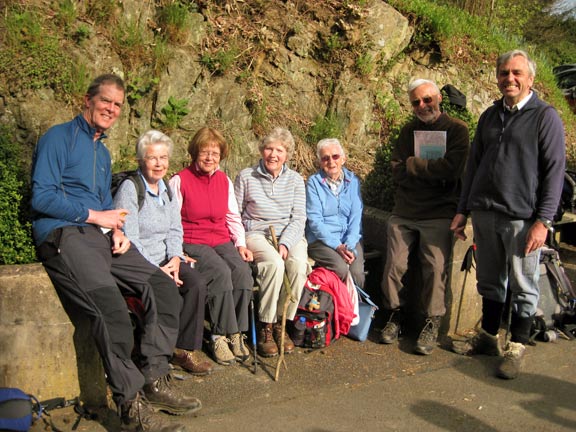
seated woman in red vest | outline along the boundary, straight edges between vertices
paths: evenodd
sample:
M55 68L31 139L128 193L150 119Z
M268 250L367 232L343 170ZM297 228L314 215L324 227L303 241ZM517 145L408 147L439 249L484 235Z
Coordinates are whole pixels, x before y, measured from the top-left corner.
M204 127L195 134L187 148L192 160L190 165L175 175L170 181L170 185L181 207L181 216L184 234L184 250L187 255L196 260L196 267L204 277L207 283L207 300L209 308L212 334L210 346L215 360L220 364L226 365L233 364L235 360L244 361L249 358L249 352L244 342L245 337L242 332L246 332L249 326L248 309L252 293L253 281L251 269L247 262L254 260L251 251L246 248L245 232L240 216L231 180L219 168L220 161L227 157L229 149L228 144L220 132L212 128Z

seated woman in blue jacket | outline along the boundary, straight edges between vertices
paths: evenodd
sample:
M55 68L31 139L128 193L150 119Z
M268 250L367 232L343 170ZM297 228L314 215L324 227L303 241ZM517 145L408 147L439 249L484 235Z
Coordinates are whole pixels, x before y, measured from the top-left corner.
M307 213L306 236L308 243L308 255L315 261L317 265L333 271L345 282L349 271L354 281L359 287L363 287L365 281L363 248L361 243L362 233L362 216L363 206L360 189L360 181L353 173L344 167L346 159L344 150L339 140L334 138L327 138L319 141L317 145L317 156L320 170L308 179L306 189L306 207Z

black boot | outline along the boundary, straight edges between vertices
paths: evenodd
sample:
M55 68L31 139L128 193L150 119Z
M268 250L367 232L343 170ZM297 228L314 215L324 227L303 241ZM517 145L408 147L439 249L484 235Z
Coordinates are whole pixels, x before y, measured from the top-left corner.
M134 399L125 403L120 406L120 413L122 425L121 430L124 432L187 432L188 430L184 425L171 423L164 419L159 415L154 413L154 411L145 397L138 393Z
M201 409L201 402L196 398L179 394L171 385L172 376L170 374L158 379L151 383L144 386L143 390L146 397L153 408L175 415L191 414Z

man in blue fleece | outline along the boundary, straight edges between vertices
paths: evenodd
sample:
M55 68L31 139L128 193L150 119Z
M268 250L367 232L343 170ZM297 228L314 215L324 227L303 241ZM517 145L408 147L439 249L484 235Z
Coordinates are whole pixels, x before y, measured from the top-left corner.
M559 203L564 178L565 160L565 148L563 124L556 111L549 105L540 100L532 89L537 67L525 51L515 50L501 55L495 63L498 87L503 96L481 115L471 151L457 213L450 227L458 238L465 239L466 216L471 213L476 249L477 288L482 298L482 323L480 331L474 338L462 343L455 342L453 347L456 352L469 355L477 354L502 355L501 346L498 335L509 287L511 299L510 341L504 341L503 359L497 370L497 376L506 379L516 378L523 366L526 349L539 298L539 264L540 248L544 245Z
M197 399L178 394L170 384L169 360L177 339L181 301L176 285L166 274L146 260L130 243L121 230L127 210L114 208L110 191L111 177L111 162L109 152L101 140L120 115L125 93L124 83L120 77L112 74L98 76L91 84L85 96L83 112L69 122L54 126L42 136L35 150L32 173L32 194L33 228L38 256L52 281L66 310L73 319L80 317L89 319L94 339L103 361L105 372L122 420L123 430L138 431L184 431L184 426L166 422L154 413L153 408L173 414L183 414L197 411L202 406ZM140 348L141 360L138 368L131 358L134 342L132 326L123 294L140 297L145 309L145 324Z

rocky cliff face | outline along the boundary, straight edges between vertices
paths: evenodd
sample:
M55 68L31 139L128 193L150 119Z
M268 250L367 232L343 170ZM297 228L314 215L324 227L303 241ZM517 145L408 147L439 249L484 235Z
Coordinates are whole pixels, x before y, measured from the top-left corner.
M126 79L132 96L120 120L109 135L108 144L116 161L129 160L137 135L154 126L163 129L174 139L177 147L172 170L187 164L186 144L198 127L209 124L221 128L233 146L231 158L222 165L231 177L257 160L256 140L276 125L287 126L297 138L297 150L291 165L305 175L313 171L315 140L323 137L321 125L325 125L326 134L339 134L349 154L348 165L362 176L371 170L375 149L386 140L390 124L401 122L410 112L405 90L410 80L416 77L433 79L441 86L450 82L467 95L469 108L475 116L485 109L497 95L491 59L473 72L463 73L452 63L436 53L414 50L410 44L413 30L408 20L384 1L372 0L359 7L332 1L252 1L199 2L197 10L190 15L182 38L166 47L171 54L162 65L136 61L138 52L122 52L106 33L88 19L82 23L91 27L90 36L82 43L64 48L75 61L85 63L90 78L105 72L117 72ZM5 81L0 87L0 122L17 125L21 142L32 148L40 135L51 125L70 119L79 110L58 98L52 89L22 91ZM129 22L137 25L144 44L149 47L155 44L154 34L163 30L155 22L157 11L152 3L135 0L123 0L110 20L111 26ZM180 118L177 125L161 125L171 98L186 102L188 113ZM78 2L78 20L83 20L84 2ZM228 54L230 63L224 68L224 54ZM38 0L29 3L44 4Z

